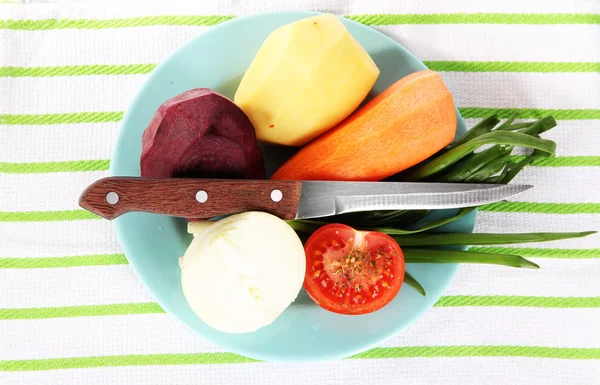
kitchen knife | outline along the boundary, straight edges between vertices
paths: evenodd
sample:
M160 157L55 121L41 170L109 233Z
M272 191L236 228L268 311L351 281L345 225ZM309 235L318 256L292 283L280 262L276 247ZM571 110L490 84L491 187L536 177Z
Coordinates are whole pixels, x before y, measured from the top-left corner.
M351 212L375 210L406 210L439 209L470 207L496 202L511 197L532 187L528 185L514 185L439 183L370 182L287 181L166 178L162 179L131 177L108 177L96 181L83 192L79 201L80 206L106 219L113 219L125 213L135 211L162 214L179 217L204 219L247 211L262 211L271 213L283 219L297 219L322 217Z

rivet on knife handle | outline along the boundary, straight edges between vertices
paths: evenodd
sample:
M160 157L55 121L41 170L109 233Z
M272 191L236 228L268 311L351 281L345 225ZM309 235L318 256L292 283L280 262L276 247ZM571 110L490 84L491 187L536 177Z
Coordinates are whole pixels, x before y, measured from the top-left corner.
M297 211L301 187L300 181L237 180L169 178L162 179L130 177L108 177L97 181L88 187L82 194L79 200L80 206L106 219L113 219L128 212L139 211L189 218L207 219L212 217L254 210L268 212L285 219L294 219Z

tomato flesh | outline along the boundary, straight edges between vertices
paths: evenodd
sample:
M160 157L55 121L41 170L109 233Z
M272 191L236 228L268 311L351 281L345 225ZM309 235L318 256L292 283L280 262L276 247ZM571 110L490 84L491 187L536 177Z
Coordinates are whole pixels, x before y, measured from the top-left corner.
M363 314L372 312L382 308L396 296L403 282L405 270L405 263L401 249L394 239L385 234L377 232L359 231L342 224L331 224L319 228L305 243L306 267L304 286L311 298L319 305L329 311L344 314Z

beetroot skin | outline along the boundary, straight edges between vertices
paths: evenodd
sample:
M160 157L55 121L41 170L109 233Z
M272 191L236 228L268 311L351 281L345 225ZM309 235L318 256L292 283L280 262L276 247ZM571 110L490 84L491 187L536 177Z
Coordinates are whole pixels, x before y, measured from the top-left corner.
M188 91L168 100L160 106L142 136L142 152L140 163L142 177L240 178L251 179L265 179L265 171L263 157L257 142L254 127L243 111L227 98L209 89L200 88Z

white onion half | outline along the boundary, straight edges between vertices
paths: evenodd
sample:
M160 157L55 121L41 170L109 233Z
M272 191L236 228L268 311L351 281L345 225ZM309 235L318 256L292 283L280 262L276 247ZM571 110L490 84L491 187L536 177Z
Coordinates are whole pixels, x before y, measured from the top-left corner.
M228 217L207 226L196 227L200 232L196 234L181 260L183 292L193 311L208 325L223 332L236 333L251 332L270 324L295 300L302 286L305 272L305 256L303 246L298 236L286 222L275 216L261 212L248 212Z

